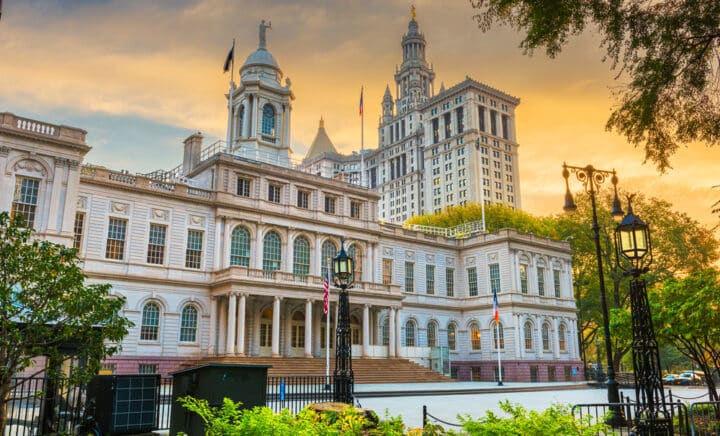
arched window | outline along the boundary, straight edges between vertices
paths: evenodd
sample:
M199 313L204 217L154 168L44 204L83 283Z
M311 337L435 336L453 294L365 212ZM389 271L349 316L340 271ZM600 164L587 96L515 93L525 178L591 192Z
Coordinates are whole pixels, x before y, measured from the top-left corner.
M452 351L456 350L456 326L452 323L448 325L447 334L448 349Z
M268 271L276 271L280 269L281 261L281 240L279 235L274 231L270 231L264 236L263 259L263 270Z
M149 341L157 341L159 334L159 325L160 309L157 303L151 302L145 304L142 311L142 319L140 335L140 340Z
M427 324L427 344L429 347L433 347L437 346L437 326L435 322L432 321Z
M478 324L474 322L470 325L470 332L471 350L481 350L481 332Z
M197 323L198 313L196 308L192 305L188 305L183 308L181 315L180 342L196 342Z
M362 281L363 261L362 249L356 244L352 244L349 248L347 252L348 256L354 258L354 264L353 279L356 281Z
M293 246L293 273L300 275L308 275L310 270L310 248L308 240L303 236L295 238Z
M504 349L504 332L502 323L497 324L497 328L494 322L492 328L493 332L494 346L495 349Z
M389 345L389 320L386 316L382 322L381 327L382 345L387 346Z
M262 134L270 136L275 136L275 110L271 103L267 103L263 108L262 121Z
M524 335L525 347L526 350L532 350L533 348L533 343L532 324L530 321L526 321L524 325L523 334Z
M249 267L250 253L250 235L247 229L243 227L236 227L233 231L231 235L230 260L230 265L235 266L242 266Z
M329 258L331 263L333 261L331 260L337 256L338 252L336 245L330 240L326 240L322 245L321 250L321 275L323 278L328 270L328 260ZM330 271L330 280L332 283L332 271Z
M415 347L415 325L414 321L410 320L406 322L405 329L405 346L410 347Z
M560 351L564 351L563 352L567 350L566 335L566 329L564 324L560 324L559 327L558 331L559 341L559 345Z
M550 351L550 341L549 326L546 322L542 326L541 330L543 349L545 351Z

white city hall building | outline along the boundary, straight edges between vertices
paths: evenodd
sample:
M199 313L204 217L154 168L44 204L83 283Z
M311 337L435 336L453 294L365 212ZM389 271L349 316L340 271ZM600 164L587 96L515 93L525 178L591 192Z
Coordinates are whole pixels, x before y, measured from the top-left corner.
M326 344L322 278L328 262L339 251L341 243L356 260L355 285L350 291L353 358L406 358L428 366L438 350L446 349L452 374L462 380L495 380L499 351L506 380L520 381L581 379L576 312L572 284L570 245L508 229L490 234L475 234L469 237L427 234L380 222L378 215L379 194L375 190L267 162L261 155L288 156L290 136L291 84L281 86L282 72L264 45L264 29L261 25L261 45L240 69L242 79L233 96L241 138L231 147L212 145L203 149L201 133L193 134L184 141L183 162L176 170L136 175L83 163L90 148L81 129L28 119L6 112L0 114L0 210L23 215L39 237L77 247L88 281L112 284L112 293L126 298L123 314L134 322L119 354L108 359L104 366L118 373L170 372L184 362L218 356L325 357ZM498 294L500 326L496 328L493 316L493 290ZM334 330L337 295L331 288L331 325Z

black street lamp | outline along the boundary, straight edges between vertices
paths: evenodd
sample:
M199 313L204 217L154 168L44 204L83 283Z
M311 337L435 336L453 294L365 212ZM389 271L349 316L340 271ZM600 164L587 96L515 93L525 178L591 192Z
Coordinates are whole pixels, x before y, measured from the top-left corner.
M596 203L596 193L609 176L614 190L614 196L611 214L616 219L622 218L623 213L617 193L617 185L618 179L615 171L608 171L596 169L591 165L584 167L569 166L563 163L563 174L566 184L564 211L569 212L575 211L577 207L569 189L569 178L571 171L581 181L585 190L590 195L592 211L594 239L598 268L601 303L603 319L603 325L607 366L607 375L608 403L619 404L611 407L613 415L607 422L613 425L621 424L624 420L621 407L619 406L620 401L618 385L615 379L615 372L613 368L613 360L609 324L609 316L607 303L602 260L602 252L600 242L600 229L597 218Z
M334 401L352 404L354 393L354 377L352 367L352 358L350 320L350 311L348 293L348 289L353 286L354 259L346 254L342 240L340 253L333 259L333 275L335 286L340 288L337 326L336 333L336 357L334 375Z
M652 251L649 226L633 213L630 196L628 200L628 212L615 231L618 265L632 277L630 284L630 295L632 326L632 354L634 371L636 402L636 427L638 435L671 435L673 431L672 419L666 405L661 377L661 371L657 341L654 333L645 280L641 275L647 272L652 259ZM620 255L630 263L629 269L620 264Z

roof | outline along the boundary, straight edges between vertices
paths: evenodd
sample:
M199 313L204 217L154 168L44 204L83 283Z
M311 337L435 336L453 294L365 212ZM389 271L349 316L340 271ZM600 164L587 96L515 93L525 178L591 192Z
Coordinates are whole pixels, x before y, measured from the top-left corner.
M324 126L324 121L321 117L317 134L308 152L305 157L305 159L311 158L324 153L332 153L339 154L326 132Z

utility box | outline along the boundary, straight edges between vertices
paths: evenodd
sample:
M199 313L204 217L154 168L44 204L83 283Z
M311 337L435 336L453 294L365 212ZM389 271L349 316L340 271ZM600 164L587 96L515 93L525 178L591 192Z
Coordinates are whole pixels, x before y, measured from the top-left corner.
M121 435L147 433L157 428L157 424L159 412L160 374L151 374L147 375L103 375L95 376L87 386L87 402L95 406L94 417L103 435Z
M203 420L197 415L181 406L176 400L181 397L191 396L197 399L204 399L213 407L221 406L224 398L228 398L236 402L241 402L243 409L266 405L267 372L271 365L217 364L208 364L171 373L173 380L173 386L170 431L171 436L175 435L181 431L190 435L201 435L205 434Z

